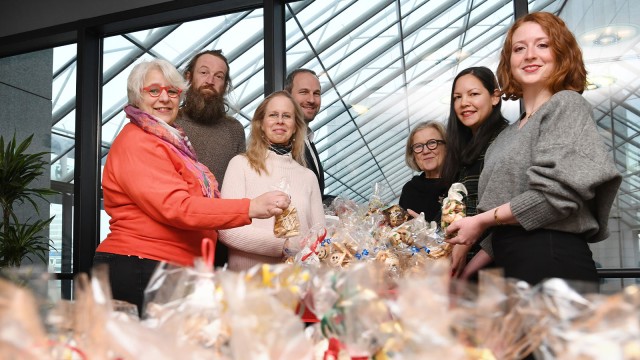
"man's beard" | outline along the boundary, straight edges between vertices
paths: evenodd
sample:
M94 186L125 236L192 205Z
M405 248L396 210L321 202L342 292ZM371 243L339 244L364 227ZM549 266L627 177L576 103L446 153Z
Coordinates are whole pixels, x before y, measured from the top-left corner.
M204 93L200 90L204 87L196 89L190 87L186 93L185 101L183 105L182 110L189 118L198 123L205 124L212 124L217 122L226 116L224 97L221 95L214 89L210 87L212 93Z

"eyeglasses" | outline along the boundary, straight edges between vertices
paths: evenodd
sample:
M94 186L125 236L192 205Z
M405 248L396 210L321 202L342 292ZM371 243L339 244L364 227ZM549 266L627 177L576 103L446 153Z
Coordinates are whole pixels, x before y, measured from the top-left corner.
M429 140L425 143L417 143L412 145L411 147L414 153L422 153L425 146L430 150L435 150L438 146L440 144L446 144L446 142L442 140L438 140L432 139L430 140Z
M152 97L158 97L161 95L162 91L166 91L169 98L177 98L182 93L182 89L177 88L169 86L149 85L151 86L144 87L142 90L146 92Z

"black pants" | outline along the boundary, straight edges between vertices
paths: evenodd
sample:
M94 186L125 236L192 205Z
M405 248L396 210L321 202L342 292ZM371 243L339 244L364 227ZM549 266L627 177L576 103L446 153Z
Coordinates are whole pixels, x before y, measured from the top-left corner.
M527 231L520 227L510 226L493 228L493 248L496 265L504 269L505 276L524 280L533 285L537 284L548 278L561 278L567 280L577 290L583 292L598 292L598 278L591 251L581 235L552 230L540 229Z
M109 279L114 299L125 301L137 305L141 318L143 315L144 291L159 262L154 260L140 258L136 256L127 256L101 252L97 252L94 257L94 266L100 264L107 264L109 267Z

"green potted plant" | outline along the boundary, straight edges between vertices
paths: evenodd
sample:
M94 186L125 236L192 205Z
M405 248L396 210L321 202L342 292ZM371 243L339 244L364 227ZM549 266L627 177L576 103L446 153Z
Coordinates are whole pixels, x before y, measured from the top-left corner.
M45 196L58 193L48 188L30 188L31 183L45 172L47 168L47 161L43 159L49 152L42 152L31 154L26 152L32 141L33 134L18 144L14 133L13 139L5 145L4 137L0 136L0 209L2 213L2 221L0 225L0 268L7 267L19 267L23 259L27 258L33 261L31 256L35 255L47 265L47 253L50 249L54 249L52 240L48 236L43 235L53 218L32 220L31 216L22 222L16 213L17 207L27 203L31 204L39 216L39 210L35 200L39 198L48 202Z

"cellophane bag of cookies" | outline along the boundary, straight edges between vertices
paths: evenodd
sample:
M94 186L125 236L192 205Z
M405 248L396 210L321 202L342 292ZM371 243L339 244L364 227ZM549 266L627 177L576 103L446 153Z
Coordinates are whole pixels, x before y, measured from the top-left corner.
M444 238L447 227L453 222L466 216L466 207L465 203L468 193L466 187L461 183L453 183L448 192L448 196L444 199L442 204L441 225L441 230ZM448 243L443 243L441 248L444 252L443 256L449 256L454 246Z
M449 310L449 292L451 279L449 266L446 262L434 261L424 262L420 272L410 273L398 281L397 298L390 301L390 308L394 316L398 321L402 330L395 338L394 343L389 343L387 351L394 354L394 359L422 359L481 360L481 358L467 357L463 346L458 341L450 329L452 321L452 314Z
M582 295L575 288L575 282L570 285L564 280L558 279L548 279L539 286L540 306L546 310L547 333L537 354L537 359L556 359L560 360L579 359L589 360L604 359L616 359L635 360L640 359L640 291L640 286L636 285L627 286L622 292L613 295L591 294Z
M319 270L312 280L314 291L313 299L316 311L316 315L320 320L320 330L325 338L337 338L344 346L347 353L353 358L365 357L369 358L380 351L386 343L394 337L399 329L385 301L391 296L391 283L384 275L384 268L378 262L359 262L346 269L339 269L326 267Z
M387 190L385 185L381 182L377 182L372 185L372 194L369 199L368 206L368 215L379 212L386 207L386 203L383 200L383 193Z
M292 205L291 205L281 213L283 214L275 215L274 230L274 235L279 238L287 238L300 235L300 223L296 208ZM278 190L289 194L289 183L286 178L282 178L278 186L273 190Z
M50 359L47 355L47 351L44 347L47 342L45 330L41 322L37 309L36 300L30 291L9 281L0 278L0 358L5 359Z
M465 199L468 193L466 187L461 183L453 183L448 192L448 196L443 200L441 221L442 231L446 231L446 228L453 222L466 216L466 210Z
M221 272L218 278L226 303L225 317L232 335L229 343L230 359L239 360L270 359L312 359L313 345L304 335L304 323L294 312L296 301L292 301L297 295L298 289L305 280L305 271L288 265L280 265L259 264L245 272L237 273L229 271Z
M201 258L196 258L193 267L182 267L164 263L160 264L156 269L145 291L145 325L167 333L174 334L176 343L185 346L194 346L217 356L222 357L227 353L229 340L231 336L229 326L224 317L224 295L216 281L216 275L208 262Z
M467 347L471 353L484 354L486 359L490 355L497 359L523 359L540 345L545 334L547 323L545 319L543 309L536 305L535 289L531 288L526 282L503 277L500 269L480 271L476 298L463 299L460 294L451 302L455 304L451 325L460 343Z

